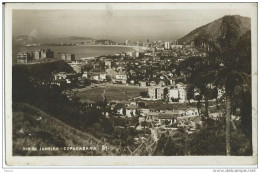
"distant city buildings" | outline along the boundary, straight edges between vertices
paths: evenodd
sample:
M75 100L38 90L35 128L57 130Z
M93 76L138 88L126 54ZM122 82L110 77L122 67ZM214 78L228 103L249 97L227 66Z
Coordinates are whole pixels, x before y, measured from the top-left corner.
M49 58L54 58L54 53L53 51L49 49L45 50L46 49L39 49L41 50L37 50L33 52L29 52L27 51L23 52L19 52L17 55L17 63L21 64L28 63L32 63L36 60L39 60Z
M21 64L26 63L28 63L32 61L33 59L33 54L29 52L19 52L17 55L17 63Z
M76 54L70 54L68 53L66 54L63 53L60 55L62 60L69 61L75 61L76 60L75 55Z

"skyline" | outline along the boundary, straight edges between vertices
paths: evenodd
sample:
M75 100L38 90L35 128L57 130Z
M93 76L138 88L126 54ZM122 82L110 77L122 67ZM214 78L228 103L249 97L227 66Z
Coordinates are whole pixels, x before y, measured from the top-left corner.
M193 9L185 10L178 9L170 10L168 9L164 10L160 9L154 10L127 10L113 9L109 7L105 10L100 9L96 10L46 10L13 10L13 36L25 35L40 38L57 38L75 36L86 37L96 39L108 39L116 41L130 40L139 41L148 39L153 40L166 40L166 41L178 39L199 27L214 21L226 15L240 15L246 17L250 17L250 12L239 9L205 9L199 10ZM212 15L206 15L210 13Z

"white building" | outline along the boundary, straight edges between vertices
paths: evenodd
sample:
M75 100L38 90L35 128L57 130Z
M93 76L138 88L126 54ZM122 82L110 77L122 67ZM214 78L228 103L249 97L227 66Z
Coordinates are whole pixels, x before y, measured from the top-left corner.
M185 113L186 116L199 115L198 109L196 108L190 108L186 110Z
M106 76L108 75L103 73L99 75L100 81L102 81L106 80Z
M88 72L83 72L82 77L87 78L88 78Z
M174 86L172 86L169 90L169 97L170 101L177 100L179 101L177 102L184 103L187 101L186 86L183 84L178 84Z
M166 49L170 49L170 42L165 42L165 46L164 44L165 48Z
M139 56L139 51L136 51L135 56L137 59Z
M225 92L224 88L220 89L222 88L218 88L217 91L218 91L217 95L217 99L219 99L223 96Z
M126 84L127 82L127 75L122 73L117 74L115 75L115 79L112 81L115 83L121 83Z
M178 99L179 97L179 91L177 87L172 87L171 89L170 87L169 94L169 98L172 99L173 98L174 99Z

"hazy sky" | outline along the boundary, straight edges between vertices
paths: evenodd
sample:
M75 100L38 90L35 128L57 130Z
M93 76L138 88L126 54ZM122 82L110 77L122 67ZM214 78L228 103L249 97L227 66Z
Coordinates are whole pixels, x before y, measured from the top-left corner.
M178 10L180 9L166 10L157 9L149 10L121 10L109 8L105 10L26 10L13 10L13 36L24 35L28 35L36 37L53 37L55 38L73 36L81 36L99 39L126 40L126 39L135 40L144 40L148 39L153 40L175 40L185 35L196 28L206 24L226 15L235 15L250 16L250 12L246 10L231 10L224 9L218 10L214 9L190 10Z

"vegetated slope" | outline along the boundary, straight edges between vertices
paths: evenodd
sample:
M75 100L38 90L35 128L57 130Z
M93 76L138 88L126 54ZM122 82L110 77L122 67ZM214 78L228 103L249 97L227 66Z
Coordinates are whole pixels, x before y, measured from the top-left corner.
M21 75L26 75L27 77L31 77L35 79L42 80L48 80L52 77L52 73L59 72L67 72L69 73L74 72L73 68L63 60L56 60L58 61L54 61L36 64L16 64L12 66L13 77ZM16 80L16 78L12 79L15 80Z
M183 37L178 40L178 43L181 44L190 44L196 37L201 36L207 36L214 40L215 39L219 37L221 33L221 27L222 21L224 17L228 17L231 20L236 20L240 26L240 35L242 35L246 33L247 31L251 30L251 19L247 17L243 17L238 15L233 15L235 16L225 16L210 23L200 27L190 32L190 33Z
M31 105L23 103L13 103L13 155L20 155L24 156L29 155L33 156L42 155L92 155L96 156L101 155L117 155L117 150L105 142L100 140L85 132L76 129L68 125L53 117L39 109ZM38 150L41 147L57 147L60 149L57 151L28 151L23 149L23 147L37 147ZM64 147L88 147L89 149L84 151L64 150ZM108 147L108 151L102 151L102 144ZM93 149L95 146L96 150Z

